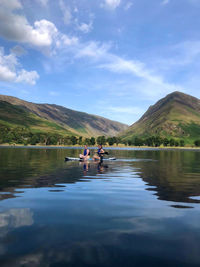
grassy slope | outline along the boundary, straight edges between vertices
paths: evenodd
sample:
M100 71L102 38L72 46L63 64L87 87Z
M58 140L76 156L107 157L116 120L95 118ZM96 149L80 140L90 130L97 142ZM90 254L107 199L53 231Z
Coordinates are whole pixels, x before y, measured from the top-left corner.
M35 115L40 118L50 122L54 123L62 128L64 128L71 132L75 135L81 135L85 137L97 136L101 135L112 136L117 135L121 131L125 130L128 126L124 124L114 121L109 120L105 118L69 109L61 106L50 104L37 104L29 102L10 96L0 95L0 101L3 101L12 104L13 106L23 108L23 110Z
M157 106L155 105L149 109L139 121L134 124L126 131L122 134L122 138L126 140L130 139L136 137L134 136L146 137L154 135L159 135L163 137L173 138L179 138L184 139L187 143L191 143L195 140L200 138L200 113L197 105L197 108L193 108L191 103L187 102L187 97L183 98L180 102L178 98L173 98L169 100L164 101Z
M15 106L3 101L0 101L0 124L3 125L8 126L12 128L17 127L24 127L29 129L33 131L34 132L48 132L68 135L72 135L72 133L59 125L53 122L43 119L36 115L30 112L25 111L24 109L17 106Z

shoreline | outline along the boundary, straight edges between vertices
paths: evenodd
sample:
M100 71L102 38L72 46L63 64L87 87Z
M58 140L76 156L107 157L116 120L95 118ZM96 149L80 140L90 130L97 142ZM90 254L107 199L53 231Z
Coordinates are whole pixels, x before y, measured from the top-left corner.
M104 148L114 150L156 150L195 150L200 151L200 147L191 147L187 146L183 147L164 147L162 146L158 147L140 146L127 146L123 145L115 146L106 146L105 144ZM75 148L76 149L81 149L85 146L83 145L65 145L67 146L59 145L47 145L49 146L41 145L29 145L25 146L22 144L0 144L0 148L35 148L42 149L40 148L49 149L54 149L58 148L65 149ZM98 147L96 146L87 146L91 149L95 149Z

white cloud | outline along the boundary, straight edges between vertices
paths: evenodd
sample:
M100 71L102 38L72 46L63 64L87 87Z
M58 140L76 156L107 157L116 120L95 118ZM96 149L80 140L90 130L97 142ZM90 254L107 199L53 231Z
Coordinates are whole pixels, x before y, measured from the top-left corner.
M147 69L145 65L141 62L140 61L136 61L126 60L120 57L110 54L108 58L110 58L108 63L103 64L98 67L103 68L104 68L117 73L127 73L132 74L137 77L147 81L153 84L159 85L161 90L163 89L166 90L174 90L172 91L179 90L183 90L181 91L185 90L180 86L165 82L162 76L154 74L152 71Z
M124 5L124 10L127 10L131 8L133 4L133 2L127 2L125 6Z
M22 7L22 6L19 0L10 0L12 1L4 0L0 0L0 6L6 9L13 10L17 9L21 9Z
M111 44L102 44L95 42L91 42L77 46L75 52L75 58L80 58L87 57L91 59L91 61L95 63L97 68L108 70L114 73L118 73L122 75L127 74L131 77L135 83L134 90L135 90L149 97L154 97L169 93L173 91L185 91L185 88L179 85L167 82L159 72L154 71L147 67L143 62L134 60L127 60L110 52ZM123 88L120 89L123 91Z
M29 35L30 33L30 35L27 39L27 41L36 46L51 46L53 42L56 38L58 34L58 31L54 24L52 22L45 20L39 20L41 21L36 21L34 24L34 28L30 29Z
M85 23L82 23L76 27L80 30L80 31L84 33L88 33L92 30L93 26L92 27L93 23L91 21L89 24Z
M15 54L11 53L12 54L5 55L4 50L1 46L0 48L0 79L1 81L16 82L24 82L33 85L37 82L36 81L39 77L38 73L35 71L27 71L21 68L17 58Z
M3 81L8 81L10 82L15 80L16 79L16 75L15 72L14 72L7 67L9 66L5 66L1 64L0 65L0 80Z
M61 11L63 14L63 20L66 25L69 24L70 24L71 20L72 20L72 16L70 8L67 6L65 4L63 0L59 0L59 4Z
M19 82L24 82L28 84L33 85L37 82L36 81L39 77L38 73L35 71L27 71L23 69L22 70L18 72L18 75L16 79L16 82L21 83Z
M105 58L109 49L110 49L110 44L101 44L97 42L92 41L87 43L86 43L78 47L78 49L75 56L76 58L89 57L95 60L101 60Z
M65 47L77 45L79 42L79 41L78 37L68 37L67 35L61 34L57 40L56 43L56 47L59 48L63 48L64 45Z
M36 21L33 28L28 22L25 17L11 12L11 10L8 10L0 9L0 21L1 25L0 30L0 35L6 39L19 42L31 44L35 46L47 46L51 45L53 37L57 32L57 30L54 24L46 20Z
M102 4L102 6L110 9L114 9L118 7L120 4L121 0L104 0L104 4Z
M0 5L0 25L1 23L0 31L0 35L4 38L9 40L28 44L40 48L56 48L58 43L60 48L62 42L62 45L69 45L74 44L75 38L77 41L77 38L68 36L59 32L54 23L44 19L39 21L35 21L33 25L34 26L30 25L26 18L22 15L17 14L13 12L17 9L21 8L18 1L15 0L12 5L6 2L1 0Z

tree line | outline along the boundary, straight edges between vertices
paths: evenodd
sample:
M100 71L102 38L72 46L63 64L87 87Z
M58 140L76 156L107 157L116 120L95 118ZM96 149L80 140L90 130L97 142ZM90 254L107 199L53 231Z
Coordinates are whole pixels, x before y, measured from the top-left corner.
M0 144L8 143L11 144L38 145L36 144L47 145L84 145L84 144L93 146L99 144L112 146L115 145L123 144L127 146L142 146L157 147L161 146L179 147L177 146L185 147L185 140L179 140L172 138L163 138L159 136L153 136L145 138L134 137L128 140L125 140L119 137L110 137L100 136L96 138L94 137L89 138L85 138L81 136L70 136L68 135L64 136L60 134L54 133L33 132L26 128L21 127L11 128L4 126L0 126ZM197 147L200 147L200 140L195 140L193 144Z
M83 144L89 145L93 145L91 146L98 144L106 145L108 143L109 145L118 144L119 144L120 140L119 138L115 137L110 137L106 138L105 136L100 136L96 138L94 137L89 138L85 138L81 136L75 136L63 135L55 133L33 132L26 128L20 127L12 128L5 126L0 125L0 144L6 144L4 143L14 144L35 145L39 144L44 145L85 145Z
M127 141L128 145L139 146L159 147L162 145L165 147L169 146L172 147L177 147L179 146L184 147L185 145L185 141L183 140L179 140L172 138L163 138L159 136L153 136L145 138L141 138L135 137L134 139L130 140Z
M141 138L137 137L127 140L124 142L122 142L126 145L133 146L141 146L158 147L162 146L167 147L183 147L186 145L185 140L181 139L177 139L164 137L156 136L152 136L145 138ZM193 143L196 147L200 147L200 138L199 140L195 140Z

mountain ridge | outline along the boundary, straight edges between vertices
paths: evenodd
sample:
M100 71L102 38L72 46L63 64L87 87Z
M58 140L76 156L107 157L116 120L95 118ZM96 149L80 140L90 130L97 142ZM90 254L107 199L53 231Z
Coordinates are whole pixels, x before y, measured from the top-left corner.
M82 135L86 137L103 135L108 136L113 136L118 134L121 130L125 130L128 126L122 123L110 120L100 116L87 113L79 111L72 110L62 106L54 104L46 104L48 103L40 104L26 101L15 97L4 95L0 95L0 103L5 102L11 104L14 108L14 106L20 108L31 116L39 117L40 119L45 121L44 123L48 122L54 123L58 125L58 127L62 127L64 132L65 129L73 134L78 135ZM4 116L4 119L0 114L0 120L5 122L5 121L9 122L9 116ZM34 128L33 125L30 125L30 128Z
M126 130L119 135L124 139L128 139L132 138L136 136L142 137L146 137L154 135L159 135L165 137L173 137L178 138L193 139L198 137L198 130L200 136L200 100L192 96L181 92L175 91L156 102L155 104L150 106L140 119L133 124Z

